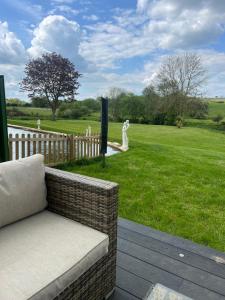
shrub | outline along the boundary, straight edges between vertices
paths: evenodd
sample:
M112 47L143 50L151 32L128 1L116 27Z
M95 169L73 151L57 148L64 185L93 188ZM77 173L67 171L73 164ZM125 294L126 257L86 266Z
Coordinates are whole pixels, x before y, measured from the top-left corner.
M82 105L81 103L77 101L78 102L62 104L60 108L59 109L58 113L58 117L62 118L73 119L78 119L82 117L86 116L90 114L90 112L87 107Z
M176 124L177 128L182 128L184 125L184 120L182 116L178 116L176 119Z
M6 105L8 106L15 107L24 106L28 103L17 98L9 98L7 99L6 100Z
M219 122L223 120L223 116L219 114L215 116L211 119L218 124L221 123Z
M205 119L207 117L208 113L208 103L197 98L190 98L188 102L188 104L187 111L189 116L193 118L200 119Z
M26 116L26 114L20 110L16 109L18 108L13 107L12 109L8 109L7 112L8 117L10 118L17 117Z
M44 108L48 108L49 106L49 105L48 101L46 97L32 97L31 100L31 105L34 107Z

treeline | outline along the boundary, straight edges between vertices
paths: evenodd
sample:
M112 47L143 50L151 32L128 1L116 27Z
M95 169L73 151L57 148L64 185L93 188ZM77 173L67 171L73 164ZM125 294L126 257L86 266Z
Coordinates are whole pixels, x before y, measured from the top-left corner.
M192 118L203 119L207 118L208 112L208 104L207 102L195 97L186 96L180 93L174 93L169 95L163 96L156 92L152 86L146 88L140 96L118 89L115 94L115 88L113 95L109 95L109 121L122 122L128 119L133 123L157 124L160 125L176 125L177 123L182 124L185 118ZM81 101L77 101L70 103L65 102L61 104L57 114L58 118L75 119L84 118L88 116L92 116L94 113L100 117L101 103L100 98L95 99L88 99Z
M165 125L175 125L178 123L182 126L185 118L193 118L202 119L207 118L208 112L208 103L198 98L187 96L180 93L174 93L163 96L156 92L155 88L151 86L145 88L142 95L137 95L125 91L118 88L114 88L109 91L109 120L117 122L122 122L128 119L133 123L139 123ZM100 117L101 103L100 98L95 99L91 98L82 101L62 102L57 112L57 117L66 119L95 118L97 121ZM30 103L16 99L10 99L6 102L8 106L12 106L11 110L8 109L8 115L11 117L19 116L24 117L27 115L22 110L17 111L16 107L26 106L42 108L49 108L47 98L36 97L31 99Z
M199 99L200 98L190 97L186 96L180 93L174 93L163 96L155 91L154 87L150 86L143 91L143 95L139 96L121 91L121 93L117 92L115 97L111 97L109 106L110 110L110 117L112 121L117 121L121 122L127 119L134 123L140 123L164 125L175 125L178 120L181 120L187 117L202 119L207 118L208 110L208 103Z
M82 101L74 101L69 103L65 102L62 103L59 108L57 115L59 118L72 119L77 119L90 116L94 113L98 112L100 115L101 104L99 99L95 99L89 98L91 99L86 99Z
M6 105L9 107L30 107L32 106L31 103L24 101L21 100L17 98L10 98L6 99Z

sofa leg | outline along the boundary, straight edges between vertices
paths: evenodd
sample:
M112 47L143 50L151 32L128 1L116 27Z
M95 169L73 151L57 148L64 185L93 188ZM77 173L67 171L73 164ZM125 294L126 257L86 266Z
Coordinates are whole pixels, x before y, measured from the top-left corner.
M104 298L103 300L110 300L112 295L114 294L115 290L115 288L113 288Z

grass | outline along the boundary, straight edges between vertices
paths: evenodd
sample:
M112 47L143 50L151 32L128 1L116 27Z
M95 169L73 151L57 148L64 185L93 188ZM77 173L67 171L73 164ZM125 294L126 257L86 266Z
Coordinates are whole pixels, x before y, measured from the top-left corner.
M163 126L137 125L129 127L130 151L107 158L107 166L104 170L98 161L91 161L81 164L75 164L64 166L66 170L117 182L120 184L120 196L119 215L123 217L155 228L173 234L225 251L225 136L224 132L203 128L186 127L180 130L175 127ZM83 132L88 125L92 126L93 130L99 129L99 123L92 121L65 121L61 120L54 122L46 120L41 123L44 129L70 133L77 132ZM121 124L110 122L109 135L111 141L120 141L121 131ZM9 122L30 126L35 126L35 121L11 121Z
M35 118L37 120L38 118L43 119L50 119L51 121L52 116L52 112L50 108L46 108L28 107L13 107L7 106L7 111L11 111L14 110L23 112L26 115L13 117L14 120L31 120ZM89 114L89 115L81 117L81 119L86 120L90 120L99 121L100 116L100 112L93 112Z
M72 120L59 120L55 121L49 120L42 120L41 123L41 129L46 130L50 130L58 132L69 133L84 133L86 129L89 125L91 126L93 131L98 131L99 133L99 123L95 121L83 120L76 121ZM8 123L16 125L20 125L35 128L37 128L37 121L35 120L26 120L10 119L9 118Z
M27 115L27 116L31 116L32 117L36 116L41 118L42 117L49 117L50 119L51 115L51 109L47 108L43 108L29 107L15 107L16 110L21 111ZM8 105L7 110L11 110L14 108L9 106Z
M221 116L225 117L225 101L223 101L221 100L216 102L214 101L209 102L209 118L211 118L218 115L223 115Z

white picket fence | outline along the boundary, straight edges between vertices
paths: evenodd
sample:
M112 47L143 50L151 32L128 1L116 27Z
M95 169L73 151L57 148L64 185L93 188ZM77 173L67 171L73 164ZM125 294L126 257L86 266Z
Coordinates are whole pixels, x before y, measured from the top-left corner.
M74 160L79 160L85 158L92 158L100 156L100 139L99 134L92 134L92 136L73 135L55 134L14 134L16 135L9 134L9 145L10 159L13 160L22 158L27 157L39 153L43 154L45 159L45 163L49 165L54 165L59 163L68 162Z

